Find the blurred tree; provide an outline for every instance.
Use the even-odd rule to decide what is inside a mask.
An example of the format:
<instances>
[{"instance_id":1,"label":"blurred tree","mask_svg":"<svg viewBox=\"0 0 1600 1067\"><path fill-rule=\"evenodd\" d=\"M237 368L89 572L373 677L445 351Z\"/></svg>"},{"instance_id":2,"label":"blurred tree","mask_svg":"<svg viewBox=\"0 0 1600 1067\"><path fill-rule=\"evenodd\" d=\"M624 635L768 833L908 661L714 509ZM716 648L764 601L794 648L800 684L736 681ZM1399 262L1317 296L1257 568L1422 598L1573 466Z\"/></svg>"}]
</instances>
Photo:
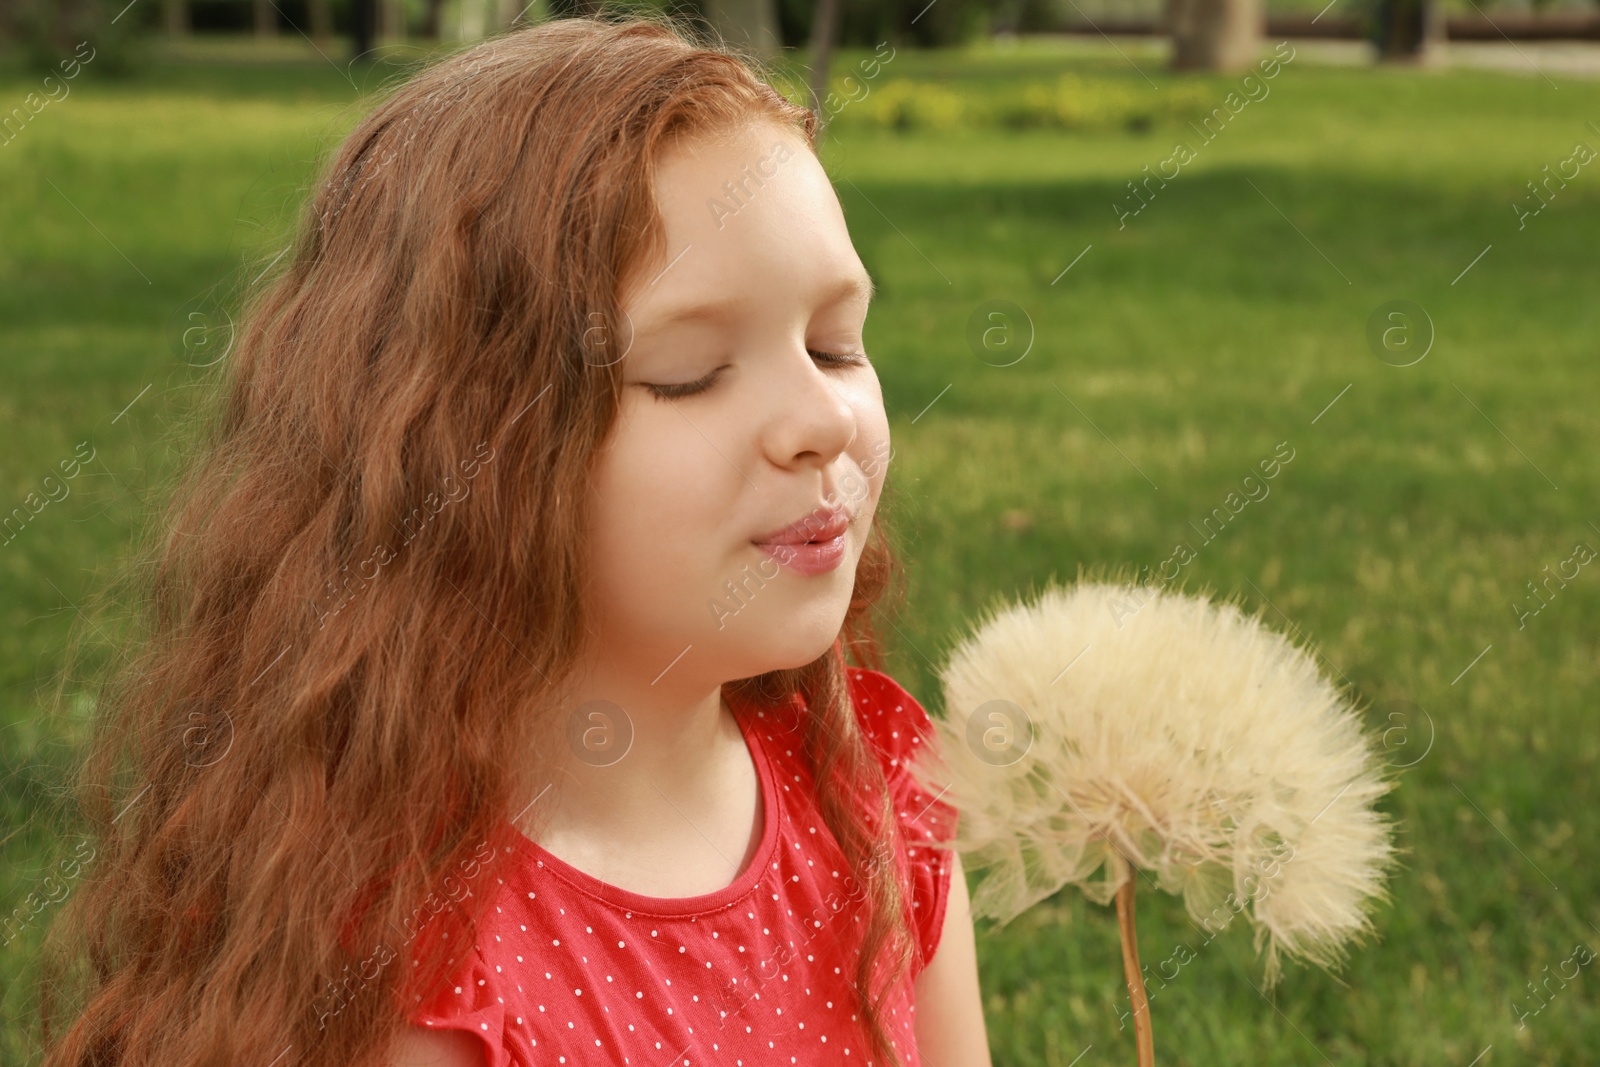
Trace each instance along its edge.
<instances>
[{"instance_id":1,"label":"blurred tree","mask_svg":"<svg viewBox=\"0 0 1600 1067\"><path fill-rule=\"evenodd\" d=\"M425 0L424 15L422 25L422 35L427 39L438 40L441 36L444 0Z\"/></svg>"},{"instance_id":2,"label":"blurred tree","mask_svg":"<svg viewBox=\"0 0 1600 1067\"><path fill-rule=\"evenodd\" d=\"M475 40L512 29L517 24L541 21L546 17L572 17L588 13L599 8L598 1L589 6L557 3L549 3L547 11L542 8L539 0L461 0L457 12L458 17L452 35L462 40ZM430 6L438 4L440 0L425 0Z\"/></svg>"},{"instance_id":3,"label":"blurred tree","mask_svg":"<svg viewBox=\"0 0 1600 1067\"><path fill-rule=\"evenodd\" d=\"M272 0L253 0L253 20L254 32L257 37L268 37L275 36L277 32L278 12Z\"/></svg>"},{"instance_id":4,"label":"blurred tree","mask_svg":"<svg viewBox=\"0 0 1600 1067\"><path fill-rule=\"evenodd\" d=\"M1172 39L1171 66L1173 70L1238 71L1248 68L1259 58L1265 29L1265 12L1262 0L1166 0L1165 13L1166 28Z\"/></svg>"},{"instance_id":5,"label":"blurred tree","mask_svg":"<svg viewBox=\"0 0 1600 1067\"><path fill-rule=\"evenodd\" d=\"M1368 15L1368 35L1376 47L1379 62L1424 64L1435 60L1445 39L1445 26L1443 14L1436 0L1376 0Z\"/></svg>"},{"instance_id":6,"label":"blurred tree","mask_svg":"<svg viewBox=\"0 0 1600 1067\"><path fill-rule=\"evenodd\" d=\"M1052 33L1063 31L1068 27L1070 14L1082 17L1080 12L1073 11L1069 0L996 0L990 6L989 27L990 33L1003 34Z\"/></svg>"},{"instance_id":7,"label":"blurred tree","mask_svg":"<svg viewBox=\"0 0 1600 1067\"><path fill-rule=\"evenodd\" d=\"M378 0L377 27L377 35L380 41L403 41L408 35L408 23L406 6L403 0Z\"/></svg>"},{"instance_id":8,"label":"blurred tree","mask_svg":"<svg viewBox=\"0 0 1600 1067\"><path fill-rule=\"evenodd\" d=\"M307 0L307 7L310 25L311 37L316 41L325 41L332 38L334 31L334 26L330 0Z\"/></svg>"},{"instance_id":9,"label":"blurred tree","mask_svg":"<svg viewBox=\"0 0 1600 1067\"><path fill-rule=\"evenodd\" d=\"M768 62L777 56L781 49L775 0L704 0L704 16L707 22L725 42L736 48L747 51Z\"/></svg>"},{"instance_id":10,"label":"blurred tree","mask_svg":"<svg viewBox=\"0 0 1600 1067\"><path fill-rule=\"evenodd\" d=\"M823 106L826 95L837 27L837 0L818 0L814 14L809 47L810 69L810 90L813 110L824 125L827 116Z\"/></svg>"},{"instance_id":11,"label":"blurred tree","mask_svg":"<svg viewBox=\"0 0 1600 1067\"><path fill-rule=\"evenodd\" d=\"M187 0L163 0L162 8L163 16L163 28L169 36L185 36L189 31L190 27L188 5Z\"/></svg>"},{"instance_id":12,"label":"blurred tree","mask_svg":"<svg viewBox=\"0 0 1600 1067\"><path fill-rule=\"evenodd\" d=\"M75 55L94 57L83 62L98 75L116 75L128 73L139 59L139 40L146 28L141 17L147 15L154 21L159 15L157 8L148 4L144 10L128 5L127 0L0 0L0 23L9 23L14 40L19 41L26 65L34 71L59 74L58 63Z\"/></svg>"},{"instance_id":13,"label":"blurred tree","mask_svg":"<svg viewBox=\"0 0 1600 1067\"><path fill-rule=\"evenodd\" d=\"M377 15L376 0L352 0L352 35L353 57L358 60L371 60L376 39L377 27Z\"/></svg>"},{"instance_id":14,"label":"blurred tree","mask_svg":"<svg viewBox=\"0 0 1600 1067\"><path fill-rule=\"evenodd\" d=\"M484 36L489 29L488 14L488 0L459 0L457 31L461 40L476 40Z\"/></svg>"},{"instance_id":15,"label":"blurred tree","mask_svg":"<svg viewBox=\"0 0 1600 1067\"><path fill-rule=\"evenodd\" d=\"M581 17L596 13L601 8L601 0L549 0L549 6L552 17Z\"/></svg>"},{"instance_id":16,"label":"blurred tree","mask_svg":"<svg viewBox=\"0 0 1600 1067\"><path fill-rule=\"evenodd\" d=\"M983 34L1000 19L993 0L849 0L838 7L836 41L839 47L873 48L885 41L922 47L937 47L961 44ZM778 18L784 46L806 48L815 22L818 0L778 0Z\"/></svg>"}]
</instances>

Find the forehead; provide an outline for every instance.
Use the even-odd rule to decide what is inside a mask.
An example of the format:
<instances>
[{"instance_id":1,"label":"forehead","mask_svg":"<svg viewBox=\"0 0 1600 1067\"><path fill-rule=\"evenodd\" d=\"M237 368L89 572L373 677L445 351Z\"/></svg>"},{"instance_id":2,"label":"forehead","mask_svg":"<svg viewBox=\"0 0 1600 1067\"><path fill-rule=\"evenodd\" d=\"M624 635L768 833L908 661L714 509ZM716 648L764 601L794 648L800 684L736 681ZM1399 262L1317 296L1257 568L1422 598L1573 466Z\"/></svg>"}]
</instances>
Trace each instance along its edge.
<instances>
[{"instance_id":1,"label":"forehead","mask_svg":"<svg viewBox=\"0 0 1600 1067\"><path fill-rule=\"evenodd\" d=\"M743 304L798 299L819 301L852 294L864 302L870 295L870 281L851 242L841 208L827 175L799 132L768 123L751 123L717 133L683 138L665 151L654 175L654 194L663 227L665 254L636 270L624 300L636 327L643 331L710 317Z\"/></svg>"}]
</instances>

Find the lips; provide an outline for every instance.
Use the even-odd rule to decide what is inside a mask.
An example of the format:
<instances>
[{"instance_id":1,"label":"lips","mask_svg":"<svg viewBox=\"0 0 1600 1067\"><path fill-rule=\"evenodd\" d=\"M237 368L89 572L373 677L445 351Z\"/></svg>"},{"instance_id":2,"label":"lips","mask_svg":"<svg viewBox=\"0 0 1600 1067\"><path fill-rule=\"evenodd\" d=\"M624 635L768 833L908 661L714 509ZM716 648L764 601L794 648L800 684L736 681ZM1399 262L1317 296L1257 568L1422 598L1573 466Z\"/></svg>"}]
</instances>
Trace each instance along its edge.
<instances>
[{"instance_id":1,"label":"lips","mask_svg":"<svg viewBox=\"0 0 1600 1067\"><path fill-rule=\"evenodd\" d=\"M841 507L822 505L794 522L755 539L754 543L761 545L799 545L816 542L827 542L839 537L848 529L850 519L848 513Z\"/></svg>"},{"instance_id":2,"label":"lips","mask_svg":"<svg viewBox=\"0 0 1600 1067\"><path fill-rule=\"evenodd\" d=\"M754 543L764 554L783 567L803 577L820 576L841 566L848 553L848 532L850 517L844 509L824 504L795 522L768 533Z\"/></svg>"}]
</instances>

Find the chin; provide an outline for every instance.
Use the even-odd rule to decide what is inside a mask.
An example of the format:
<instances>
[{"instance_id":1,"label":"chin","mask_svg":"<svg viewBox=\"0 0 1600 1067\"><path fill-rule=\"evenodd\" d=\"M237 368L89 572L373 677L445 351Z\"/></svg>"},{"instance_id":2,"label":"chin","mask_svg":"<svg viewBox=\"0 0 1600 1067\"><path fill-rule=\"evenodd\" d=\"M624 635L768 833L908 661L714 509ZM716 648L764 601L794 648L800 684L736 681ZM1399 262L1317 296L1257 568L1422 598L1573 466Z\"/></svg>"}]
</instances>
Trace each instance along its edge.
<instances>
[{"instance_id":1,"label":"chin","mask_svg":"<svg viewBox=\"0 0 1600 1067\"><path fill-rule=\"evenodd\" d=\"M772 639L763 650L762 660L766 665L762 668L762 672L793 669L802 667L822 657L838 637L842 623L842 617L827 629L811 628L791 629L779 634L772 635Z\"/></svg>"},{"instance_id":2,"label":"chin","mask_svg":"<svg viewBox=\"0 0 1600 1067\"><path fill-rule=\"evenodd\" d=\"M825 654L837 636L837 630L826 638L811 645L799 646L791 653L786 650L774 658L782 662L775 662L771 669L795 669L814 662Z\"/></svg>"}]
</instances>

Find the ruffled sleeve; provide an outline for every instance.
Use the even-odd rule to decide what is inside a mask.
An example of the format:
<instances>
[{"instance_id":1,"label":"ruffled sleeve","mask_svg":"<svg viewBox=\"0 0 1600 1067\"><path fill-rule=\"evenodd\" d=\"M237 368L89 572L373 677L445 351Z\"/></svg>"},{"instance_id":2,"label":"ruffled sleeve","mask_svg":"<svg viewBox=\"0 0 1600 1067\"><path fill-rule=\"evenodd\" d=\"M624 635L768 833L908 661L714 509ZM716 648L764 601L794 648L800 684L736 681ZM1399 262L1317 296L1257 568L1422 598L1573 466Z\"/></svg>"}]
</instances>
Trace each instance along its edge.
<instances>
[{"instance_id":1,"label":"ruffled sleeve","mask_svg":"<svg viewBox=\"0 0 1600 1067\"><path fill-rule=\"evenodd\" d=\"M462 968L407 1014L411 1025L427 1029L452 1029L464 1031L480 1038L487 1067L510 1067L514 1062L505 1042L506 1006L498 993L498 977L475 946Z\"/></svg>"},{"instance_id":2,"label":"ruffled sleeve","mask_svg":"<svg viewBox=\"0 0 1600 1067\"><path fill-rule=\"evenodd\" d=\"M930 717L918 701L885 673L863 668L849 668L852 696L859 722L878 752L892 794L906 848L911 887L910 914L921 957L913 965L913 977L931 961L938 946L946 912L952 875L952 855L947 845L955 834L958 811L948 802L924 791L908 769L923 747L938 744Z\"/></svg>"}]
</instances>

